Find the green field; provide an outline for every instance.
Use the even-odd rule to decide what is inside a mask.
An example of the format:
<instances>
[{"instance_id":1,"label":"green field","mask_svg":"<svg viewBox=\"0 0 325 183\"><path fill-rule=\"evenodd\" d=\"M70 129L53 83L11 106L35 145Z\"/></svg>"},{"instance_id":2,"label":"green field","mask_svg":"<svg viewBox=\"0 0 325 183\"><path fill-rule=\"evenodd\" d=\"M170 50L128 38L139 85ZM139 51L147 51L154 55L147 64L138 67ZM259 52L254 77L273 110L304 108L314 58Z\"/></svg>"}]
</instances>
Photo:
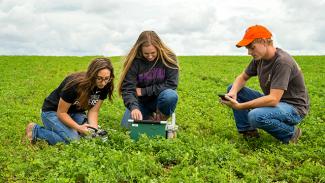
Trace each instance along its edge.
<instances>
[{"instance_id":1,"label":"green field","mask_svg":"<svg viewBox=\"0 0 325 183\"><path fill-rule=\"evenodd\" d=\"M178 138L170 140L141 138L138 142L133 142L125 129L120 128L120 123L124 110L122 100L115 91L113 102L105 101L100 113L99 122L103 129L109 129L109 138L105 143L99 139L86 139L66 145L62 144L51 146L44 142L39 142L32 147L21 142L26 124L30 121L34 121L40 124L40 109L44 99L63 79L69 73L86 70L89 62L93 57L45 57L23 56L0 56L0 167L0 182L157 182L325 182L325 103L325 56L299 56L295 57L304 72L305 80L311 100L311 111L299 126L304 132L297 145L284 145L265 132L261 132L261 139L247 141L237 133L231 110L218 102L217 93L225 92L226 88L243 69L248 63L251 57L217 56L179 57L180 67L180 80L178 89L179 101L176 111L177 121L179 127ZM122 63L120 57L112 57L113 63L116 70L115 76L119 76ZM260 89L255 77L249 81L248 86L255 89Z\"/></svg>"}]
</instances>

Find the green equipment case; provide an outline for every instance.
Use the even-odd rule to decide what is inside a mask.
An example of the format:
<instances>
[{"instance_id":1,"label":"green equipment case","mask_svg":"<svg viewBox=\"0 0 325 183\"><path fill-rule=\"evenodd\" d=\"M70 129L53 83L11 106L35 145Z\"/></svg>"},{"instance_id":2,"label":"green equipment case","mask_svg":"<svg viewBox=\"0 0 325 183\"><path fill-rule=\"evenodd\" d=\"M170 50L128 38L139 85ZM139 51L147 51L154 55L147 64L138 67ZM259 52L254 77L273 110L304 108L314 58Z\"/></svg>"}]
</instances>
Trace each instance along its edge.
<instances>
[{"instance_id":1,"label":"green equipment case","mask_svg":"<svg viewBox=\"0 0 325 183\"><path fill-rule=\"evenodd\" d=\"M166 138L166 129L167 121L161 121L143 120L136 121L132 120L128 120L130 129L130 133L131 139L136 140L137 140L140 138L141 134L144 134L148 136L149 138L160 137Z\"/></svg>"}]
</instances>

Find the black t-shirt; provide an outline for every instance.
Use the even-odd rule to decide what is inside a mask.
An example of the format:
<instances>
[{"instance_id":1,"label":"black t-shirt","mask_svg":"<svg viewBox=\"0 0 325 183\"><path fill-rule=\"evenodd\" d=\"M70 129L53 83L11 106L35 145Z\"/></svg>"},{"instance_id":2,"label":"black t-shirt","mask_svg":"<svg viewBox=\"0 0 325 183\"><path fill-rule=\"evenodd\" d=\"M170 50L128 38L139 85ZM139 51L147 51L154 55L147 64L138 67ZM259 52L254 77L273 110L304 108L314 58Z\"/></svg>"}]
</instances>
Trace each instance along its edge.
<instances>
[{"instance_id":1,"label":"black t-shirt","mask_svg":"<svg viewBox=\"0 0 325 183\"><path fill-rule=\"evenodd\" d=\"M294 59L294 58L284 51L278 48L277 47L275 55L272 60L252 60L245 70L246 74L250 76L258 76L261 89L262 89L264 94L267 95L269 94L271 89L280 89L285 90L280 102L285 102L290 104L294 106L302 116L306 115L308 113L310 104L308 95L307 90L305 86L304 79L302 72L299 66Z\"/></svg>"},{"instance_id":2,"label":"black t-shirt","mask_svg":"<svg viewBox=\"0 0 325 183\"><path fill-rule=\"evenodd\" d=\"M47 98L45 98L42 108L42 111L57 111L59 100L61 97L65 102L73 104L69 107L68 113L84 112L86 110L84 109L78 109L77 107L79 103L78 99L77 101L78 95L77 90L77 86L73 86L65 90L63 90L63 89L67 83L71 80L71 76L67 76L62 82ZM100 88L95 87L91 94L89 101L89 105L94 106L97 102L99 100L103 100L107 98L108 92L108 86L106 86L102 89L98 89Z\"/></svg>"}]
</instances>

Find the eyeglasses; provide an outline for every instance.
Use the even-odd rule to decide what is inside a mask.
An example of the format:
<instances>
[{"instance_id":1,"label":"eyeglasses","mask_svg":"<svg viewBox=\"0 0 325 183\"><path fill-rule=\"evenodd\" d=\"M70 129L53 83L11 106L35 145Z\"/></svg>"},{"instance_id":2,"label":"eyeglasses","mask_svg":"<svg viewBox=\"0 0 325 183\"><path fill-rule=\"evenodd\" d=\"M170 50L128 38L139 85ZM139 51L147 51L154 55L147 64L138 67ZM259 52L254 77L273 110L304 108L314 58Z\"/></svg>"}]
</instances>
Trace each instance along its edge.
<instances>
[{"instance_id":1,"label":"eyeglasses","mask_svg":"<svg viewBox=\"0 0 325 183\"><path fill-rule=\"evenodd\" d=\"M108 83L109 82L113 79L110 77L104 77L106 78L98 76L96 77L96 81L100 82L104 81Z\"/></svg>"}]
</instances>

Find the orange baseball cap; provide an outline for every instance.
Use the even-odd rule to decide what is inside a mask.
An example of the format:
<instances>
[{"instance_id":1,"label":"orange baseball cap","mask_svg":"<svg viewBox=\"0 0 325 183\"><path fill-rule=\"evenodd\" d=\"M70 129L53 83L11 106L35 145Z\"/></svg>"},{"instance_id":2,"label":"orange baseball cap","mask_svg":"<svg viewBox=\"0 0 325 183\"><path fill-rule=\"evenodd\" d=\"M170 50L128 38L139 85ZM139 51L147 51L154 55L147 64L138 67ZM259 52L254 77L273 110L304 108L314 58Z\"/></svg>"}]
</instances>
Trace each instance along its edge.
<instances>
[{"instance_id":1,"label":"orange baseball cap","mask_svg":"<svg viewBox=\"0 0 325 183\"><path fill-rule=\"evenodd\" d=\"M254 25L256 26L252 26L247 29L244 36L242 40L237 43L236 46L239 48L243 46L247 46L248 45L256 39L259 38L265 38L267 39L272 37L272 33L265 27L260 25Z\"/></svg>"}]
</instances>

